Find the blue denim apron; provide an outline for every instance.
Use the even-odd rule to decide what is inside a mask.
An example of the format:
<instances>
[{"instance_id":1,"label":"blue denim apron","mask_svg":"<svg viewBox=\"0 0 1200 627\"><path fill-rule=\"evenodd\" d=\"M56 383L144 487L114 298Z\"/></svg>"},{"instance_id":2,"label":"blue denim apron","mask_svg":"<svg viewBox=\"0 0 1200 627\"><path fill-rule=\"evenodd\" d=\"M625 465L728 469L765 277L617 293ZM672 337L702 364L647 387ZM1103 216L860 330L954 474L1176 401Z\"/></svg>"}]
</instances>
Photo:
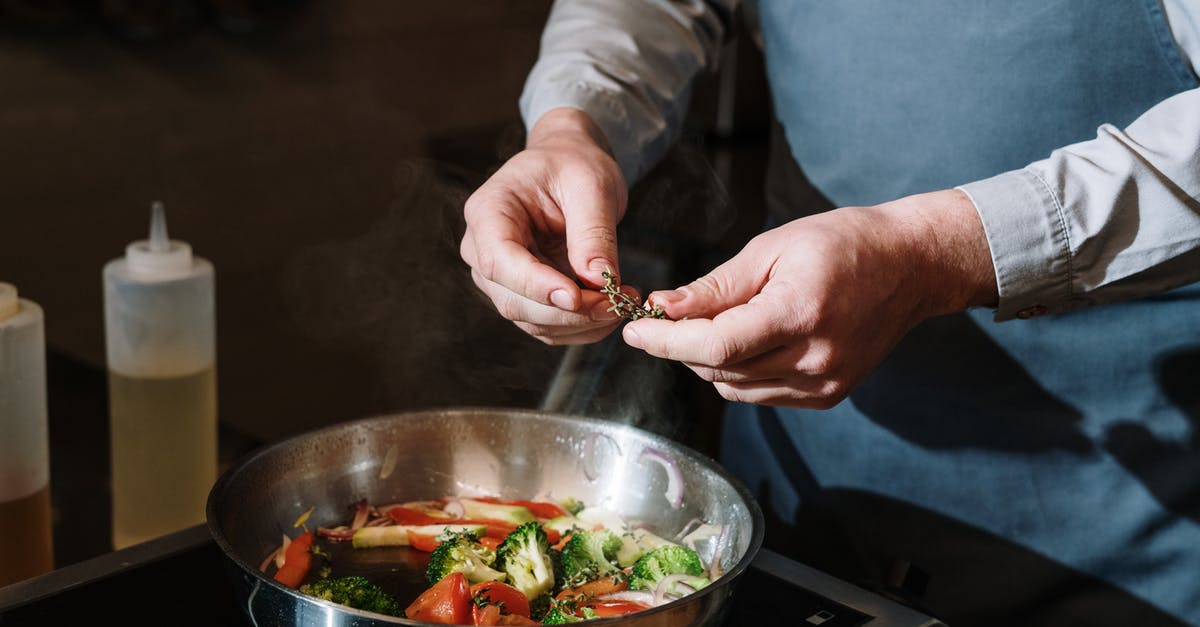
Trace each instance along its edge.
<instances>
[{"instance_id":1,"label":"blue denim apron","mask_svg":"<svg viewBox=\"0 0 1200 627\"><path fill-rule=\"evenodd\" d=\"M914 330L848 400L825 412L734 405L727 416L720 458L758 494L773 524L766 541L837 575L912 598L953 625L1200 625L1200 286L1194 285L1160 296L1040 319L995 323L989 310L931 319ZM761 0L760 9L769 80L790 155L816 191L835 206L869 204L982 179L1045 157L1056 147L1092 138L1099 123L1127 124L1158 101L1198 84L1175 47L1158 0ZM800 200L787 218L813 211Z\"/></svg>"}]
</instances>

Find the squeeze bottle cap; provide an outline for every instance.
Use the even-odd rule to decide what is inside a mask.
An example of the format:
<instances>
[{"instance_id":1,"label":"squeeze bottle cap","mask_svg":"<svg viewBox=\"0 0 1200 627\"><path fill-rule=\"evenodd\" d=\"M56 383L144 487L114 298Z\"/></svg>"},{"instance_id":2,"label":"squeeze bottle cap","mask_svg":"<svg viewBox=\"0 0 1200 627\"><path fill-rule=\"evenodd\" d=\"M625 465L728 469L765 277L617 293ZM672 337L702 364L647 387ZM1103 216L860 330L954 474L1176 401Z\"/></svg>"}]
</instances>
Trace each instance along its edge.
<instances>
[{"instance_id":1,"label":"squeeze bottle cap","mask_svg":"<svg viewBox=\"0 0 1200 627\"><path fill-rule=\"evenodd\" d=\"M167 278L187 274L192 270L193 264L192 249L188 243L168 238L165 211L162 202L155 202L152 206L149 239L134 241L126 247L126 259L131 273L151 278Z\"/></svg>"},{"instance_id":2,"label":"squeeze bottle cap","mask_svg":"<svg viewBox=\"0 0 1200 627\"><path fill-rule=\"evenodd\" d=\"M0 282L0 322L13 316L19 311L20 307L17 288L10 283Z\"/></svg>"}]
</instances>

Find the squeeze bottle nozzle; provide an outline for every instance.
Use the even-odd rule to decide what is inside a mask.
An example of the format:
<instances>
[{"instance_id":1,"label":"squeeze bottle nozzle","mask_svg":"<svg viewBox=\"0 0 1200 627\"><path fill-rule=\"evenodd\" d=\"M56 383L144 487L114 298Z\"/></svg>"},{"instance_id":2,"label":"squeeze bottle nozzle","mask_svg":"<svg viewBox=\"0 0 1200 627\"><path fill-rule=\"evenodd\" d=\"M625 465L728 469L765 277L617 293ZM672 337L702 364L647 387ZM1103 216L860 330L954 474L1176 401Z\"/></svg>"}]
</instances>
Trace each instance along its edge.
<instances>
[{"instance_id":1,"label":"squeeze bottle nozzle","mask_svg":"<svg viewBox=\"0 0 1200 627\"><path fill-rule=\"evenodd\" d=\"M169 240L164 207L160 201L152 204L149 236L148 240L137 240L126 247L126 257L130 272L146 278L171 278L187 274L192 271L193 261L191 246L185 242Z\"/></svg>"}]
</instances>

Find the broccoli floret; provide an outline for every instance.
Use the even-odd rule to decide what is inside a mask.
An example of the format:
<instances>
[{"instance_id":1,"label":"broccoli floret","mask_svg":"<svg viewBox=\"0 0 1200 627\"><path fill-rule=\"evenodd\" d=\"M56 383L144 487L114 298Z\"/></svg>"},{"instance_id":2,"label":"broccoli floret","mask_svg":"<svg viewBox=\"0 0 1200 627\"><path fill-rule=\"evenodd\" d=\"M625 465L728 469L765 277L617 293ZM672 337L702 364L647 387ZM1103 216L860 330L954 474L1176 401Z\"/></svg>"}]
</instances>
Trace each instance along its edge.
<instances>
[{"instance_id":1,"label":"broccoli floret","mask_svg":"<svg viewBox=\"0 0 1200 627\"><path fill-rule=\"evenodd\" d=\"M619 569L612 562L622 544L621 540L614 532L606 530L578 531L572 535L562 550L562 566L565 586L572 587L609 575L620 573Z\"/></svg>"},{"instance_id":2,"label":"broccoli floret","mask_svg":"<svg viewBox=\"0 0 1200 627\"><path fill-rule=\"evenodd\" d=\"M525 594L528 598L533 599L551 590L554 586L555 576L547 535L537 521L523 524L507 535L496 551L496 567L507 574L509 583Z\"/></svg>"},{"instance_id":3,"label":"broccoli floret","mask_svg":"<svg viewBox=\"0 0 1200 627\"><path fill-rule=\"evenodd\" d=\"M358 609L393 616L402 616L402 608L397 600L382 590L379 586L360 576L345 576L334 578L324 578L301 587L300 591L311 596Z\"/></svg>"},{"instance_id":4,"label":"broccoli floret","mask_svg":"<svg viewBox=\"0 0 1200 627\"><path fill-rule=\"evenodd\" d=\"M692 576L701 576L704 572L703 566L697 553L691 549L684 546L671 544L660 546L649 551L633 565L629 587L636 590L653 590L664 577L675 574L684 574Z\"/></svg>"},{"instance_id":5,"label":"broccoli floret","mask_svg":"<svg viewBox=\"0 0 1200 627\"><path fill-rule=\"evenodd\" d=\"M558 607L552 607L542 619L541 624L546 625L568 624L582 622L584 619L575 616Z\"/></svg>"},{"instance_id":6,"label":"broccoli floret","mask_svg":"<svg viewBox=\"0 0 1200 627\"><path fill-rule=\"evenodd\" d=\"M595 618L597 617L595 611L589 607L577 608L576 602L569 600L553 600L548 611L542 619L541 624L545 625L554 624L569 624L576 623ZM582 616L576 616L577 609Z\"/></svg>"},{"instance_id":7,"label":"broccoli floret","mask_svg":"<svg viewBox=\"0 0 1200 627\"><path fill-rule=\"evenodd\" d=\"M576 515L585 508L585 504L573 497L567 497L559 500L559 504L572 516Z\"/></svg>"},{"instance_id":8,"label":"broccoli floret","mask_svg":"<svg viewBox=\"0 0 1200 627\"><path fill-rule=\"evenodd\" d=\"M465 533L455 533L447 536L432 552L426 571L426 579L431 587L451 572L462 572L470 584L486 581L505 581L506 573L491 568L495 562L495 552L480 544L475 536Z\"/></svg>"}]
</instances>

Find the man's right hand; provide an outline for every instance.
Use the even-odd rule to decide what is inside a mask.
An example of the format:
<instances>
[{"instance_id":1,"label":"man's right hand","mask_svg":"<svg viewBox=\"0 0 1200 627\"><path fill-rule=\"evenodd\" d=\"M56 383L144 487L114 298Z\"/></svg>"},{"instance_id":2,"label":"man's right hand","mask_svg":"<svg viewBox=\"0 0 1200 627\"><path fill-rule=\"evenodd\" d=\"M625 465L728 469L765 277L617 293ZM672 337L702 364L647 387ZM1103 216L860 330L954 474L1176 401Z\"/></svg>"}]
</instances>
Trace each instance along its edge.
<instances>
[{"instance_id":1,"label":"man's right hand","mask_svg":"<svg viewBox=\"0 0 1200 627\"><path fill-rule=\"evenodd\" d=\"M460 246L461 257L470 266L475 284L491 299L498 311L524 331L548 344L578 344L596 342L615 329L620 319L606 310L611 303L597 290L605 284L602 271L618 269L616 226L625 212L627 193L625 182L602 133L582 110L560 107L543 114L530 132L525 150L512 157L468 199L465 205L466 231Z\"/></svg>"}]
</instances>

